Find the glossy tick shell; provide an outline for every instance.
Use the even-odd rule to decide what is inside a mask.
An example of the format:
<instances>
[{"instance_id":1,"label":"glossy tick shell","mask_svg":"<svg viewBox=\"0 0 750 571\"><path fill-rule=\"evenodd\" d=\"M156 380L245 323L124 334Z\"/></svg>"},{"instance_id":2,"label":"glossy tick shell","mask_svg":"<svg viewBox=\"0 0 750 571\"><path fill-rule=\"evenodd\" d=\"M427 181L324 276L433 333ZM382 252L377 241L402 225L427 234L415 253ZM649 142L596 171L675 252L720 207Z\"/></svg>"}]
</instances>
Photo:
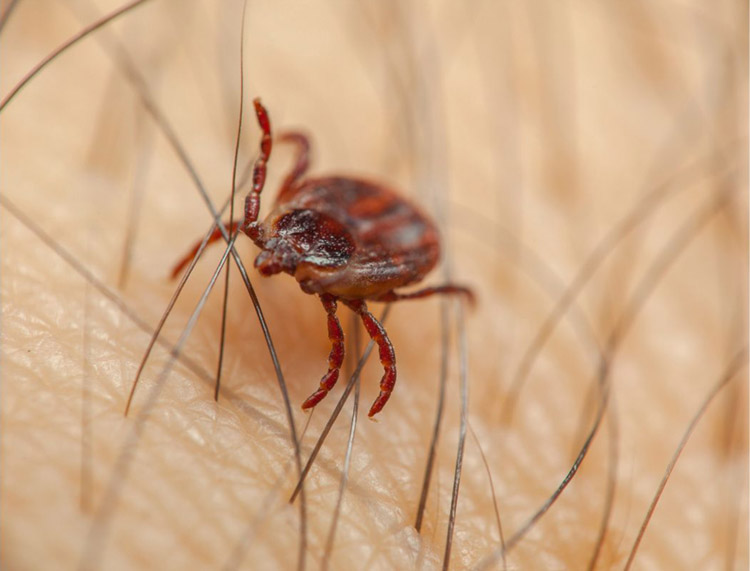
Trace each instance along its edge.
<instances>
[{"instance_id":1,"label":"glossy tick shell","mask_svg":"<svg viewBox=\"0 0 750 571\"><path fill-rule=\"evenodd\" d=\"M339 177L328 177L306 180L284 194L260 227L259 236L253 240L263 250L256 260L256 266L263 275L282 270L294 276L305 292L313 294L327 293L337 297L349 299L375 299L395 289L421 280L437 263L440 253L438 233L431 221L409 202L383 186L359 179Z\"/></svg>"}]
</instances>

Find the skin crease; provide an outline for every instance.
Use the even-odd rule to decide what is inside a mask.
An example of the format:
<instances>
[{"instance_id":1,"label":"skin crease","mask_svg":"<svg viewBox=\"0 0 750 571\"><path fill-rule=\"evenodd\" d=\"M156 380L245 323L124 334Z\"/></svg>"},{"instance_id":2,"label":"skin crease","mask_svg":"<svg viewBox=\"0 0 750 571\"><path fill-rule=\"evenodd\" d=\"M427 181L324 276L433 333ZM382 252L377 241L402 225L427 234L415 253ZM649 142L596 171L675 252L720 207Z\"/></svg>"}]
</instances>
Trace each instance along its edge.
<instances>
[{"instance_id":1,"label":"skin crease","mask_svg":"<svg viewBox=\"0 0 750 571\"><path fill-rule=\"evenodd\" d=\"M746 7L721 1L707 14L699 2L605 8L579 3L477 4L467 13L450 3L302 6L283 3L251 3L246 26L246 97L242 165L256 156L259 134L249 103L258 94L268 106L274 131L302 127L312 135L314 175L350 173L388 181L438 217L452 276L476 288L478 307L465 313L472 435L468 435L450 566L469 569L499 545L492 498L477 440L487 458L506 539L523 526L562 480L595 417L597 356L592 337L603 346L643 279L684 225L711 205L711 197L728 197L665 270L614 350L610 411L583 466L560 499L508 555L509 568L584 569L590 561L603 508L612 438L617 442L616 497L597 568L621 569L665 469L691 419L745 342L746 322ZM166 351L156 348L126 419L121 412L149 335L31 231L3 202L0 206L2 333L0 410L0 558L3 568L295 568L299 541L299 505L288 506L296 471L284 408L253 308L233 266L221 399L212 401L220 325L222 277L185 347L198 372L179 361L155 394ZM153 329L176 286L166 278L170 267L211 223L189 177L102 46L91 38L52 65L1 113L0 192ZM396 351L400 377L390 401L374 423L364 418L382 371L375 359L365 369L350 473L329 565L333 568L438 568L442 562L458 435L458 335L456 305L448 305L451 337L446 412L421 536L413 527L436 404L441 352L441 301L435 299L395 305L386 324ZM114 27L192 157L216 205L223 202L230 184L238 99L239 6L154 1ZM742 366L701 419L674 472L634 561L637 569L747 569L747 370ZM263 279L250 267L257 250L243 238L238 248L261 301L282 365L298 433L309 418L298 406L316 387L328 355L324 310L287 275ZM543 350L510 418L503 413L516 369L543 320L594 249L659 182L676 179L665 199L642 208L633 231L609 255ZM90 8L20 3L0 35L3 94L35 63L82 26L75 17ZM346 405L306 483L308 568L321 566L344 461L350 404ZM164 331L174 345L223 249L217 245L202 259ZM293 155L280 144L274 148L260 214L267 212ZM129 277L118 287L128 216L138 184L143 184ZM316 408L301 443L306 458L340 394L339 386ZM353 338L350 311L338 308L347 338ZM442 282L439 268L423 284Z\"/></svg>"}]
</instances>

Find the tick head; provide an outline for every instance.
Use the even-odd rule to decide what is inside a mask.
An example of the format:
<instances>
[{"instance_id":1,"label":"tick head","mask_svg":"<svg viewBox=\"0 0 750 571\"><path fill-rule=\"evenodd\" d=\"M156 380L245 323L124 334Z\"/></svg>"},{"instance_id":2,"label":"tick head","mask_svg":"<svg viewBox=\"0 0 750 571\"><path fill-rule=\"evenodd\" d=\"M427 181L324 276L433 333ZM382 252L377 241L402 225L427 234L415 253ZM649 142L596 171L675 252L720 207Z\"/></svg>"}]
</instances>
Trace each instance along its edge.
<instances>
[{"instance_id":1,"label":"tick head","mask_svg":"<svg viewBox=\"0 0 750 571\"><path fill-rule=\"evenodd\" d=\"M263 251L256 257L255 265L261 274L267 276L283 271L293 275L301 262L324 268L335 268L345 265L353 254L355 247L351 235L343 225L329 216L310 209L295 209L280 214L273 222L260 245Z\"/></svg>"}]
</instances>

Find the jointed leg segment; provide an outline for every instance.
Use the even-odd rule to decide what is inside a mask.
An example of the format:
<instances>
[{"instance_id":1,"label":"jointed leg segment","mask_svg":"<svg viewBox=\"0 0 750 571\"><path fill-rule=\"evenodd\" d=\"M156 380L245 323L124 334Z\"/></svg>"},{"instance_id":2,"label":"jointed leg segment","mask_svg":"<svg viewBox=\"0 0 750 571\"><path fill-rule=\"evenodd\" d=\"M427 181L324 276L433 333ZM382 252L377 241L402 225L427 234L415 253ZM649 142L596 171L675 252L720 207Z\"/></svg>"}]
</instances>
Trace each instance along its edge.
<instances>
[{"instance_id":1,"label":"jointed leg segment","mask_svg":"<svg viewBox=\"0 0 750 571\"><path fill-rule=\"evenodd\" d=\"M297 154L294 165L283 181L277 201L284 201L285 195L295 187L295 183L305 174L309 166L310 144L308 139L303 133L289 131L281 134L278 138L278 142L293 143L297 148Z\"/></svg>"},{"instance_id":2,"label":"jointed leg segment","mask_svg":"<svg viewBox=\"0 0 750 571\"><path fill-rule=\"evenodd\" d=\"M342 301L359 315L369 335L378 345L380 360L385 372L380 383L380 393L374 402L368 414L370 418L382 410L389 398L395 385L397 375L396 368L395 352L385 330L378 320L368 311L365 301L361 300Z\"/></svg>"},{"instance_id":3,"label":"jointed leg segment","mask_svg":"<svg viewBox=\"0 0 750 571\"><path fill-rule=\"evenodd\" d=\"M252 182L252 187L245 200L244 220L242 226L243 231L253 240L258 237L258 229L257 222L260 206L260 194L264 187L267 170L267 162L270 157L272 146L272 142L270 122L267 111L258 98L254 102L257 119L262 131L262 136L260 144L260 152L253 169Z\"/></svg>"},{"instance_id":4,"label":"jointed leg segment","mask_svg":"<svg viewBox=\"0 0 750 571\"><path fill-rule=\"evenodd\" d=\"M474 306L475 300L474 293L468 288L451 284L445 284L445 285L426 288L412 292L404 293L400 293L392 290L378 297L376 301L381 302L392 302L405 300L418 299L429 297L433 295L463 295L467 297L470 304Z\"/></svg>"},{"instance_id":5,"label":"jointed leg segment","mask_svg":"<svg viewBox=\"0 0 750 571\"><path fill-rule=\"evenodd\" d=\"M389 399L395 385L397 376L395 352L386 332L382 325L368 310L365 300L340 300L359 315L368 334L378 346L380 360L384 370L380 383L380 392L367 415L371 418L382 410ZM336 308L336 297L324 293L320 298L328 314L328 327L332 348L329 357L329 370L320 382L320 388L303 403L302 409L312 408L322 400L333 387L338 379L340 367L342 366L344 353L344 336L335 314ZM457 294L466 295L473 302L472 290L459 286L445 285L425 289L410 293L402 294L392 291L378 298L378 301L395 301L422 298L437 294Z\"/></svg>"},{"instance_id":6,"label":"jointed leg segment","mask_svg":"<svg viewBox=\"0 0 750 571\"><path fill-rule=\"evenodd\" d=\"M197 253L200 248L201 241L198 241L185 256L178 261L173 268L170 275L171 279L175 279L186 266L190 263ZM219 228L216 228L210 236L206 244L206 248L213 243L219 241L223 237ZM241 224L237 221L227 224L227 229L230 236L236 232L240 225Z\"/></svg>"},{"instance_id":7,"label":"jointed leg segment","mask_svg":"<svg viewBox=\"0 0 750 571\"><path fill-rule=\"evenodd\" d=\"M327 294L319 296L328 316L328 335L331 342L332 346L329 356L329 370L321 379L319 389L310 396L302 405L302 409L308 409L313 407L321 401L335 385L339 377L339 372L343 362L345 352L343 331L336 315L337 302L334 296Z\"/></svg>"}]
</instances>

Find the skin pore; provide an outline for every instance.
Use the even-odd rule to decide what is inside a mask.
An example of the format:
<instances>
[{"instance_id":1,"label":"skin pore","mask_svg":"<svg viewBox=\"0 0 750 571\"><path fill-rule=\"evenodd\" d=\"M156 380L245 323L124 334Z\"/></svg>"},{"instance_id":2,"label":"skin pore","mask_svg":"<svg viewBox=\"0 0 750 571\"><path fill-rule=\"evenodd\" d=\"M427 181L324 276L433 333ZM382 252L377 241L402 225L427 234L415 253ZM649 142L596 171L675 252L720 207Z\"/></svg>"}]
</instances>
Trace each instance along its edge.
<instances>
[{"instance_id":1,"label":"skin pore","mask_svg":"<svg viewBox=\"0 0 750 571\"><path fill-rule=\"evenodd\" d=\"M365 419L382 370L374 357L363 370L359 416L335 538L329 541L346 454L351 399L330 433L305 483L305 562L309 568L439 568L443 563L459 434L461 347L465 342L471 430L467 436L450 563L456 569L478 566L500 546L496 507L506 542L525 525L563 480L592 427L606 387L607 412L580 469L559 499L509 551L508 568L586 568L592 561L612 479L612 511L595 566L622 569L660 480L691 420L728 370L732 376L702 417L670 479L634 560L636 568L747 568L747 375L741 350L746 340L746 42L744 9L726 1L705 15L698 4L655 8L643 1L605 10L582 3L533 3L525 7L480 2L464 13L451 3L328 5L324 11L278 3L250 3L245 28L245 112L239 171L256 156L259 134L248 102L261 95L276 130L304 129L312 136L312 175L350 173L387 181L437 217L452 278L473 286L479 299L474 311L435 299L395 304L385 324L397 355L399 379L392 397L375 423ZM0 433L0 562L9 568L296 568L301 537L299 501L287 504L298 475L287 415L255 311L233 265L220 400L212 400L220 338L223 274L178 358L165 378L160 375L224 249L215 245L198 264L146 367L127 418L123 407L149 338L177 284L167 278L171 265L210 228L211 218L192 180L113 54L124 45L143 83L182 143L218 209L229 193L239 97L240 3L154 2L113 26L105 43L90 38L45 70L2 113L0 170L1 336ZM241 236L237 248L259 297L286 381L304 463L349 376L309 416L298 408L325 372L329 345L322 306L286 275L263 279L250 267L256 249ZM92 6L84 1L36 6L21 1L0 33L3 94L34 64L92 18ZM446 349L446 406L420 534L414 528ZM520 385L526 352L568 289L579 289ZM260 213L266 213L292 161L291 149L275 147ZM351 311L338 307L347 340L354 339ZM445 282L441 267L423 285ZM95 13L112 11L118 3L101 3ZM442 342L443 315L447 320L448 344Z\"/></svg>"}]
</instances>

